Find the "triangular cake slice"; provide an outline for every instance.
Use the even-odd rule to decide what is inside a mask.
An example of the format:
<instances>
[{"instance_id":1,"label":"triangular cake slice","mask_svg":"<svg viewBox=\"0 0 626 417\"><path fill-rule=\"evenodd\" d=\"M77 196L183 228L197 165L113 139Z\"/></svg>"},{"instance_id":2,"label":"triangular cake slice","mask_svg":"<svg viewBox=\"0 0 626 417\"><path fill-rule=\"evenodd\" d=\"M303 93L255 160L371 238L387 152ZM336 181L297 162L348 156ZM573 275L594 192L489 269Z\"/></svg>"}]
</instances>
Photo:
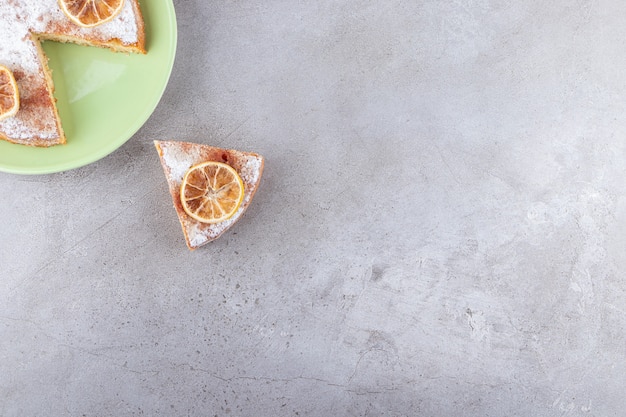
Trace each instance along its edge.
<instances>
[{"instance_id":1,"label":"triangular cake slice","mask_svg":"<svg viewBox=\"0 0 626 417\"><path fill-rule=\"evenodd\" d=\"M173 141L154 141L167 181L172 198L174 207L178 215L188 247L192 250L218 238L240 219L248 207L259 185L264 167L264 158L258 154L214 147L196 143ZM183 208L180 198L180 190L184 175L190 167L206 161L224 162L235 169L244 183L244 197L240 207L232 217L225 221L213 224L202 223L190 217Z\"/></svg>"},{"instance_id":2,"label":"triangular cake slice","mask_svg":"<svg viewBox=\"0 0 626 417\"><path fill-rule=\"evenodd\" d=\"M58 114L53 94L54 88L47 61L40 44L41 40L50 40L110 48L116 51L145 53L145 38L143 18L137 0L125 0L122 10L115 18L98 26L87 28L79 26L71 21L62 11L57 0L0 0L0 64L8 68L13 74L16 80L20 96L20 108L15 116L0 121L0 139L20 144L36 146L49 146L66 143L66 140Z\"/></svg>"}]
</instances>

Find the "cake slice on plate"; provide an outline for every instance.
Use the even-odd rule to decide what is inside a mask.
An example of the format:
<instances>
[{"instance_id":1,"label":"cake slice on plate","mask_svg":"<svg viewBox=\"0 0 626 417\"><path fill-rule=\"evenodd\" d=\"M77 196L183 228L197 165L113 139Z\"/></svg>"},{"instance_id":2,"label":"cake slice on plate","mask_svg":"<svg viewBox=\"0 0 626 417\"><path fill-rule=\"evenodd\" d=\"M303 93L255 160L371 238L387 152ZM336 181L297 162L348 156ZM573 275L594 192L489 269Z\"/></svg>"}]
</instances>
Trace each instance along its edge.
<instances>
[{"instance_id":1,"label":"cake slice on plate","mask_svg":"<svg viewBox=\"0 0 626 417\"><path fill-rule=\"evenodd\" d=\"M47 60L39 43L44 40L50 40L102 47L122 52L145 53L145 38L143 18L137 0L1 0L0 5L0 64L11 71L17 83L20 97L20 108L14 116L0 121L0 138L18 144L46 147L66 143L66 138L58 114L53 94L54 88ZM79 6L91 6L97 9L84 8L84 10L112 10L113 14L104 19L102 11L95 21L87 15L77 11Z\"/></svg>"},{"instance_id":2,"label":"cake slice on plate","mask_svg":"<svg viewBox=\"0 0 626 417\"><path fill-rule=\"evenodd\" d=\"M243 216L259 186L264 166L264 158L255 153L224 149L196 143L172 141L155 141L154 143L159 155L176 212L180 221L187 245L192 250L218 238Z\"/></svg>"}]
</instances>

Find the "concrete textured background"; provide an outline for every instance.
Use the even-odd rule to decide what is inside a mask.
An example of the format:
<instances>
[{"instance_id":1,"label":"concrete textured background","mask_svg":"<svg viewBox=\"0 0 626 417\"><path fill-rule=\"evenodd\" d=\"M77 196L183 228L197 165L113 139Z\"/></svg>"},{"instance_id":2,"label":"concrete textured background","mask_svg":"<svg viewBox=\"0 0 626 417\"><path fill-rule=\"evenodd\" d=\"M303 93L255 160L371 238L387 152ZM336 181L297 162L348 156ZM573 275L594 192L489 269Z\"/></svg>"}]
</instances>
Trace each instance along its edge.
<instances>
[{"instance_id":1,"label":"concrete textured background","mask_svg":"<svg viewBox=\"0 0 626 417\"><path fill-rule=\"evenodd\" d=\"M1 175L0 273L0 416L623 416L626 411L626 143L626 2L615 0L530 0L248 1L173 0L178 14L179 44L172 79L154 115L130 141L102 161L68 172L42 176ZM177 139L258 152L267 158L263 183L245 217L221 239L194 252L187 251L152 140Z\"/></svg>"}]
</instances>

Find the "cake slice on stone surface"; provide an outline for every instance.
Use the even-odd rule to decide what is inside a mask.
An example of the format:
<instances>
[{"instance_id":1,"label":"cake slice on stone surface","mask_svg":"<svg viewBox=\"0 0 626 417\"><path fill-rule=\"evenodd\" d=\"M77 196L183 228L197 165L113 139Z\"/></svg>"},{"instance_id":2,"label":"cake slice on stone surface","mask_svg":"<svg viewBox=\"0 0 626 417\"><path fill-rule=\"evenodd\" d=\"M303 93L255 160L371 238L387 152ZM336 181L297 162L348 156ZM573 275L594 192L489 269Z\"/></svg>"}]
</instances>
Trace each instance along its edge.
<instances>
[{"instance_id":1,"label":"cake slice on stone surface","mask_svg":"<svg viewBox=\"0 0 626 417\"><path fill-rule=\"evenodd\" d=\"M229 149L223 149L207 145L188 142L168 141L154 141L166 178L175 209L179 219L187 245L192 250L218 238L229 229L242 217L252 200L259 186L264 166L264 158L258 154ZM240 178L243 189L242 199L232 215L225 220L214 223L201 222L184 206L181 195L181 188L185 182L186 174L194 168L208 162L214 162L218 164L225 164L234 169Z\"/></svg>"}]
</instances>

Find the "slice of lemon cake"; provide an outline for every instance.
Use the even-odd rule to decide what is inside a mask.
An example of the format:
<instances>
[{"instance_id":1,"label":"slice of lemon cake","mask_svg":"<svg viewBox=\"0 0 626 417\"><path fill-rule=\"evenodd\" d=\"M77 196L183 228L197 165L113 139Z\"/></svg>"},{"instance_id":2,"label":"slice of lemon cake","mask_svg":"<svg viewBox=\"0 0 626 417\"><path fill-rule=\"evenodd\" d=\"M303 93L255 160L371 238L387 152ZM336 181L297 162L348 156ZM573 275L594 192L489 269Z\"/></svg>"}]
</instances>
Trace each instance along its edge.
<instances>
[{"instance_id":1,"label":"slice of lemon cake","mask_svg":"<svg viewBox=\"0 0 626 417\"><path fill-rule=\"evenodd\" d=\"M243 216L259 186L264 166L264 157L254 153L223 149L197 143L170 141L155 141L155 146L158 152L176 211L180 221L187 245L192 250L218 238Z\"/></svg>"},{"instance_id":2,"label":"slice of lemon cake","mask_svg":"<svg viewBox=\"0 0 626 417\"><path fill-rule=\"evenodd\" d=\"M53 96L54 88L47 61L40 44L43 39L103 47L122 52L145 53L144 23L137 0L0 0L0 64L12 72L18 87L20 107L14 116L0 120L0 138L19 144L45 147L65 143L66 140Z\"/></svg>"}]
</instances>

